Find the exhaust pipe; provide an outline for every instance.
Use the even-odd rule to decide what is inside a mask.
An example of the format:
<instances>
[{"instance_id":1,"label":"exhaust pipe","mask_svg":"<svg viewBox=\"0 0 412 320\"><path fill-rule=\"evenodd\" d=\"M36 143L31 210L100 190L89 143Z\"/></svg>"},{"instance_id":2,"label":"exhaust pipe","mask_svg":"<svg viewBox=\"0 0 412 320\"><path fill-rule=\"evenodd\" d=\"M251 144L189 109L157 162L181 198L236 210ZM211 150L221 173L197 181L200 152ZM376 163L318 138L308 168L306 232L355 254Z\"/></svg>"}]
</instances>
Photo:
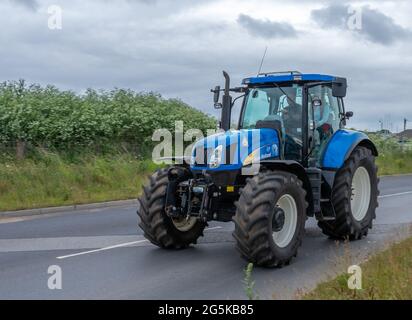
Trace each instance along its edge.
<instances>
[{"instance_id":1,"label":"exhaust pipe","mask_svg":"<svg viewBox=\"0 0 412 320\"><path fill-rule=\"evenodd\" d=\"M222 104L221 123L221 127L224 131L228 131L230 129L231 123L231 114L232 98L230 95L230 78L227 72L223 70L223 75L225 79L225 85L224 94L222 100Z\"/></svg>"}]
</instances>

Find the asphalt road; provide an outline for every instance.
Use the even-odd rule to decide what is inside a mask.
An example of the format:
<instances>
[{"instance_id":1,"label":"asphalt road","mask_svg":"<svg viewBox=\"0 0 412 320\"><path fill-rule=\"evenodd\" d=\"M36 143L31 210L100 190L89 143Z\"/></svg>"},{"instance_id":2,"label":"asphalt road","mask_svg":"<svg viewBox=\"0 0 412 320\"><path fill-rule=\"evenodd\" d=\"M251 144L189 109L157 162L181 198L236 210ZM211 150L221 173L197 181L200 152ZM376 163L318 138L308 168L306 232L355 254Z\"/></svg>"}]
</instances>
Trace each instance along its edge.
<instances>
[{"instance_id":1,"label":"asphalt road","mask_svg":"<svg viewBox=\"0 0 412 320\"><path fill-rule=\"evenodd\" d=\"M146 241L137 227L136 207L121 207L113 209L101 209L54 214L34 218L0 220L0 299L215 299L246 299L243 285L245 261L238 256L231 234L233 223L211 223L199 245L182 251L167 251L159 249ZM412 175L404 176L382 177L380 187L381 193L375 226L367 238L347 244L334 242L321 234L313 218L307 221L305 239L298 256L291 265L281 269L268 269L256 268L253 272L255 291L260 299L275 298L294 298L314 287L316 283L346 269L350 264L357 263L374 252L383 248L392 242L412 234ZM59 265L62 273L62 289L48 289L49 266Z\"/></svg>"}]
</instances>

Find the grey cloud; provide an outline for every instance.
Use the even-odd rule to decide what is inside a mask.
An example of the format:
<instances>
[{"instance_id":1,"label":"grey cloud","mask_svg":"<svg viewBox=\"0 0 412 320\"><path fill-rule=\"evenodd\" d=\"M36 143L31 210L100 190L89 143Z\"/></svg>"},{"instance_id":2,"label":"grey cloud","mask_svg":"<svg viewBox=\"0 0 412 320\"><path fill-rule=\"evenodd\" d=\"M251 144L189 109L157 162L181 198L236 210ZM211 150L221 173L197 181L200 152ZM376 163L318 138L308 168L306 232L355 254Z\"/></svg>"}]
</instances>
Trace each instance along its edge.
<instances>
[{"instance_id":1,"label":"grey cloud","mask_svg":"<svg viewBox=\"0 0 412 320\"><path fill-rule=\"evenodd\" d=\"M363 6L361 12L362 22L362 26L360 30L355 29L356 33L368 40L375 43L386 45L390 45L398 40L402 40L412 37L412 32L411 31L397 24L391 17L386 15L379 11L368 6ZM314 10L311 13L311 18L321 26L326 28L331 27L333 28L348 29L347 23L350 13L348 13L349 5L337 4L333 4L323 8Z\"/></svg>"},{"instance_id":2,"label":"grey cloud","mask_svg":"<svg viewBox=\"0 0 412 320\"><path fill-rule=\"evenodd\" d=\"M293 26L288 23L284 22L280 22L265 20L256 19L252 17L245 14L240 14L237 20L237 22L251 34L257 36L268 39L274 38L293 37L297 37L297 32Z\"/></svg>"},{"instance_id":3,"label":"grey cloud","mask_svg":"<svg viewBox=\"0 0 412 320\"><path fill-rule=\"evenodd\" d=\"M363 12L362 30L360 32L366 36L370 41L380 43L386 45L392 44L393 42L411 37L412 33L410 30L406 29L399 25L390 17L376 10L372 9L368 7L364 7L362 12Z\"/></svg>"},{"instance_id":4,"label":"grey cloud","mask_svg":"<svg viewBox=\"0 0 412 320\"><path fill-rule=\"evenodd\" d=\"M50 32L40 10L35 14L18 11L27 19L15 19L15 7L7 1L0 3L0 11L3 15L2 24L5 32L0 33L0 81L23 78L31 83L52 84L64 89L70 89L81 92L88 87L110 89L114 87L131 88L137 91L156 91L167 97L176 97L197 108L217 116L220 112L214 110L209 89L223 82L221 70L226 70L230 73L233 87L240 85L242 78L256 74L264 48L260 38L254 37L246 40L239 32L239 23L233 23L225 17L215 19L190 17L192 6L188 0L182 0L187 4L176 7L170 0L160 1L155 5L123 0L118 2L97 0L52 0L67 9L63 30ZM408 108L410 79L410 70L412 70L411 43L405 41L401 46L382 46L380 55L376 55L376 47L350 43L344 36L335 40L338 46L352 50L339 50L324 43L316 29L281 45L270 44L264 65L264 71L285 70L299 70L303 72L332 74L347 77L349 82L348 96L345 101L348 109L354 111L355 115L348 124L352 127L375 129L379 127L378 121L384 112L390 112L393 120L401 122L403 117L412 118L412 111ZM399 60L404 64L394 75L393 69L398 68ZM239 112L240 101L234 106L234 112ZM49 0L39 1L41 6L47 4Z\"/></svg>"},{"instance_id":5,"label":"grey cloud","mask_svg":"<svg viewBox=\"0 0 412 320\"><path fill-rule=\"evenodd\" d=\"M333 4L326 7L320 9L312 10L311 14L311 18L318 23L321 27L336 27L343 28L346 26L346 22L348 17L348 10L349 6L345 5L337 4Z\"/></svg>"},{"instance_id":6,"label":"grey cloud","mask_svg":"<svg viewBox=\"0 0 412 320\"><path fill-rule=\"evenodd\" d=\"M38 9L39 5L37 1L38 0L10 0L10 1L26 8L32 11L36 11Z\"/></svg>"}]
</instances>

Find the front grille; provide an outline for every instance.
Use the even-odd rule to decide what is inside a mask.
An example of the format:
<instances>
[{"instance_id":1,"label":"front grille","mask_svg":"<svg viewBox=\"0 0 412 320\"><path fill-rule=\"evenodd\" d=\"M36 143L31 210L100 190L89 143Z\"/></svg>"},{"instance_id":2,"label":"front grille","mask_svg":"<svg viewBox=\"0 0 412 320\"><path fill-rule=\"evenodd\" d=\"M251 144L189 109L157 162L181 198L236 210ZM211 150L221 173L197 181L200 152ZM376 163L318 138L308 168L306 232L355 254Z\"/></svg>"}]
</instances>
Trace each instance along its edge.
<instances>
[{"instance_id":1,"label":"front grille","mask_svg":"<svg viewBox=\"0 0 412 320\"><path fill-rule=\"evenodd\" d=\"M240 171L236 170L230 170L232 171L228 171L210 172L210 175L214 184L218 186L223 186L232 185L232 186L236 184L236 179Z\"/></svg>"}]
</instances>

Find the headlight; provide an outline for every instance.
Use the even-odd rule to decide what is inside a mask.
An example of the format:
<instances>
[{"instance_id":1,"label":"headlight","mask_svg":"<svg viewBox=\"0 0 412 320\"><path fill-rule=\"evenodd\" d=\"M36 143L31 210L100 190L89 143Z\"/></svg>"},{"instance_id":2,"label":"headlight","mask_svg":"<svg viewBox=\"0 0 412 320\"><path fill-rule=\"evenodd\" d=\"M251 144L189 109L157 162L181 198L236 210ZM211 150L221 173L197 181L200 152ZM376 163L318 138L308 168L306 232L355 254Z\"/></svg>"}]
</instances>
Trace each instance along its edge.
<instances>
[{"instance_id":1,"label":"headlight","mask_svg":"<svg viewBox=\"0 0 412 320\"><path fill-rule=\"evenodd\" d=\"M261 149L257 149L250 154L249 154L243 162L243 166L247 166L259 160L260 150Z\"/></svg>"},{"instance_id":2,"label":"headlight","mask_svg":"<svg viewBox=\"0 0 412 320\"><path fill-rule=\"evenodd\" d=\"M220 166L222 159L223 150L223 146L221 145L219 145L219 146L215 148L210 158L210 159L209 163L211 168L216 168Z\"/></svg>"}]
</instances>

